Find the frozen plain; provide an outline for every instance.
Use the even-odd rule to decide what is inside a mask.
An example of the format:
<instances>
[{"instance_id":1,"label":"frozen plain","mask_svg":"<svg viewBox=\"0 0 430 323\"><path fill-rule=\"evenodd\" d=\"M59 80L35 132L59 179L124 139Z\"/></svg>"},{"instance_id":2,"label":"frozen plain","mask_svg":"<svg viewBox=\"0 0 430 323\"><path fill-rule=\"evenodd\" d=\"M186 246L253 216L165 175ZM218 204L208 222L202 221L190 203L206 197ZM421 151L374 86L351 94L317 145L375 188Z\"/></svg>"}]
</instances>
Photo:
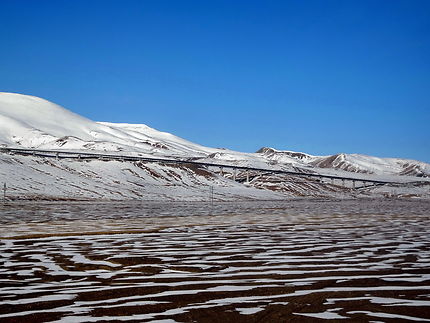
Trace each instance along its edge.
<instances>
[{"instance_id":1,"label":"frozen plain","mask_svg":"<svg viewBox=\"0 0 430 323\"><path fill-rule=\"evenodd\" d=\"M225 321L250 322L301 322L305 320L334 319L357 321L430 321L430 202L425 200L374 199L356 200L320 200L297 199L288 201L268 201L208 203L156 202L99 203L91 202L14 202L1 205L0 321L5 322L92 322L114 321L215 322Z\"/></svg>"}]
</instances>

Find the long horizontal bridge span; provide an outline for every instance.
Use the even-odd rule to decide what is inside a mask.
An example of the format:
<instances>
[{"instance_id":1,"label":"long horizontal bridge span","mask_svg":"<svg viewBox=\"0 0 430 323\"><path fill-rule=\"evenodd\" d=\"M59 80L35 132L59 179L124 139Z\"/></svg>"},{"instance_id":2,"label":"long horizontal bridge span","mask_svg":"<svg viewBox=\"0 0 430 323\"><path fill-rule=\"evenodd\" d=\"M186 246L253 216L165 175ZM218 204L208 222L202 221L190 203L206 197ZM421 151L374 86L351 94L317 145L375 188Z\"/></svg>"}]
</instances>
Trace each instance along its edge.
<instances>
[{"instance_id":1,"label":"long horizontal bridge span","mask_svg":"<svg viewBox=\"0 0 430 323\"><path fill-rule=\"evenodd\" d=\"M201 162L190 159L158 158L138 156L111 154L66 151L58 150L45 150L20 148L0 147L0 152L10 154L60 159L93 160L103 160L108 161L112 160L121 161L138 161L150 163L185 165L193 165L210 168L218 168L220 174L224 176L224 170L230 170L232 173L232 179L241 182L249 182L250 178L250 172L254 172L259 173L258 176L274 174L295 176L315 178L321 180L323 179L330 180L333 185L335 181L340 181L344 187L346 182L352 183L352 188L361 188L378 185L393 184L407 184L407 183L391 181L375 180L370 179L329 175L292 171L278 170L269 169L234 165L213 163ZM245 178L236 178L237 171L246 171ZM363 185L359 187L355 185L360 181ZM414 183L419 182L414 180ZM257 176L254 174L253 178Z\"/></svg>"}]
</instances>

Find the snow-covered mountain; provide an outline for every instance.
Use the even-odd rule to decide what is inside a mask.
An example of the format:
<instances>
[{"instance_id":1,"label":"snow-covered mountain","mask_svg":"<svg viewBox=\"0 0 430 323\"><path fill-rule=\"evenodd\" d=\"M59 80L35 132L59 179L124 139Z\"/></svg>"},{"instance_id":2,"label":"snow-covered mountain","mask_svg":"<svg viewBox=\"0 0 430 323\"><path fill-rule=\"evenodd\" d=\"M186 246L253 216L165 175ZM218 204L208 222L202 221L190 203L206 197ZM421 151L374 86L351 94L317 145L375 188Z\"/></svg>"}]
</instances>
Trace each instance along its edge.
<instances>
[{"instance_id":1,"label":"snow-covered mountain","mask_svg":"<svg viewBox=\"0 0 430 323\"><path fill-rule=\"evenodd\" d=\"M211 150L168 133L161 132L144 125L97 123L74 113L46 100L32 96L9 93L0 93L0 143L4 146L19 146L28 148L49 149L82 150L139 152L143 153L168 155L185 154L189 155L211 153Z\"/></svg>"},{"instance_id":2,"label":"snow-covered mountain","mask_svg":"<svg viewBox=\"0 0 430 323\"><path fill-rule=\"evenodd\" d=\"M291 170L311 173L371 178L390 179L402 177L403 181L430 177L430 165L422 162L392 158L380 158L355 154L341 154L330 156L314 156L300 152L280 151L270 148L263 148L255 153L245 153L222 149L211 148L196 144L168 133L159 131L142 124L121 124L93 121L78 115L58 105L34 96L0 92L0 146L7 147L53 150L107 152L114 154L181 158L213 163L255 167L256 168ZM10 183L14 181L10 174L19 172L22 180L15 180L17 191L27 190L28 179L34 178L33 186L39 191L46 190L44 182L50 182L57 192L64 188L64 183L56 188L58 178L63 178L66 183L74 182L73 186L63 192L61 196L70 196L82 182L87 186L86 193L81 196L94 196L88 193L117 186L119 191L113 194L110 198L121 196L134 198L140 194L130 188L126 193L123 186L111 184L123 181L142 186L141 180L147 183L154 182L151 190L146 189L146 196L168 196L172 191L171 187L168 195L159 187L176 186L181 187L179 196L186 198L198 196L197 192L207 196L207 187L215 184L222 188L223 196L237 196L259 198L279 197L288 193L292 196L303 196L308 195L325 196L328 189L330 197L337 194L343 190L335 187L324 187L309 180L296 179L289 184L272 184L282 182L278 178L258 176L247 187L217 175L194 169L181 169L159 165L136 165L126 169L119 163L111 161L108 168L104 163L102 168L110 177L109 183L104 183L102 178L95 176L101 165L95 162L84 165L68 161L44 162L42 167L40 159L27 157L13 157L0 154L0 176L4 177L3 181ZM43 179L33 174L45 174ZM53 195L49 190L44 195Z\"/></svg>"},{"instance_id":3,"label":"snow-covered mountain","mask_svg":"<svg viewBox=\"0 0 430 323\"><path fill-rule=\"evenodd\" d=\"M430 175L430 165L422 162L392 158L380 158L355 154L339 154L331 156L313 156L305 153L286 151L279 151L272 148L263 148L254 154L205 147L180 138L169 133L159 131L142 124L119 124L103 122L95 122L74 113L58 105L37 97L11 93L0 93L0 145L5 146L43 149L84 150L148 154L159 156L178 156L186 158L192 157L259 167L275 166L284 167L327 168L338 169L350 172L383 175L408 175L425 177Z\"/></svg>"},{"instance_id":4,"label":"snow-covered mountain","mask_svg":"<svg viewBox=\"0 0 430 323\"><path fill-rule=\"evenodd\" d=\"M286 151L281 151L265 147L256 152L263 155L269 160L279 163L286 164L288 163L303 166L312 166L317 168L341 170L354 173L381 175L405 175L421 177L430 177L430 164L414 160L394 158L382 158L357 154L339 154L328 156L313 156L305 153Z\"/></svg>"}]
</instances>

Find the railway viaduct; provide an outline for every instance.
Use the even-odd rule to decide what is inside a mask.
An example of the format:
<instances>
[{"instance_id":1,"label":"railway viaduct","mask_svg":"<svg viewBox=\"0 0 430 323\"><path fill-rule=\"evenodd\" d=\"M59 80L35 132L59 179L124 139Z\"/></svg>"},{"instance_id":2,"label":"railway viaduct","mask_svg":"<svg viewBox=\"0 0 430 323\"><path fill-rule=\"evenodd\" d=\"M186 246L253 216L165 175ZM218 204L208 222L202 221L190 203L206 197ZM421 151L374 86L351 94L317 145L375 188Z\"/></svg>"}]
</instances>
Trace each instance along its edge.
<instances>
[{"instance_id":1,"label":"railway viaduct","mask_svg":"<svg viewBox=\"0 0 430 323\"><path fill-rule=\"evenodd\" d=\"M286 175L311 178L321 181L325 180L334 185L339 185L355 189L390 184L406 184L401 182L378 180L363 178L319 174L307 172L280 170L223 164L203 162L199 161L194 158L185 159L173 158L161 158L112 154L97 153L77 152L58 150L45 150L18 148L0 147L0 152L8 154L40 157L47 158L85 160L124 161L165 164L186 165L192 165L209 169L223 176L228 175L229 178L238 182L245 183L250 181L258 176L267 175Z\"/></svg>"}]
</instances>

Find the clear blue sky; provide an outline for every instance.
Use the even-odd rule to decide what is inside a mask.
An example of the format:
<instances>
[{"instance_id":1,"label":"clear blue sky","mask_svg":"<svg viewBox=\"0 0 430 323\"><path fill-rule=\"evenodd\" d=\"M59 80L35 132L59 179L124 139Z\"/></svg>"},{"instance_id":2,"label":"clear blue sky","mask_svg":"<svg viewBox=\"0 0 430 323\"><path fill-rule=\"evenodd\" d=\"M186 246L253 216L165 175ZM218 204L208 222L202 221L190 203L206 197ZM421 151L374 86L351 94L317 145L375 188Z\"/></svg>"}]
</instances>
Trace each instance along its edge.
<instances>
[{"instance_id":1,"label":"clear blue sky","mask_svg":"<svg viewBox=\"0 0 430 323\"><path fill-rule=\"evenodd\" d=\"M0 0L0 91L16 92L43 97L96 121L142 123L204 145L253 152L263 146L306 152L313 154L360 153L386 157L406 157L430 162L430 1L363 0L279 1L189 1L185 0L93 1L66 0L44 1Z\"/></svg>"}]
</instances>

